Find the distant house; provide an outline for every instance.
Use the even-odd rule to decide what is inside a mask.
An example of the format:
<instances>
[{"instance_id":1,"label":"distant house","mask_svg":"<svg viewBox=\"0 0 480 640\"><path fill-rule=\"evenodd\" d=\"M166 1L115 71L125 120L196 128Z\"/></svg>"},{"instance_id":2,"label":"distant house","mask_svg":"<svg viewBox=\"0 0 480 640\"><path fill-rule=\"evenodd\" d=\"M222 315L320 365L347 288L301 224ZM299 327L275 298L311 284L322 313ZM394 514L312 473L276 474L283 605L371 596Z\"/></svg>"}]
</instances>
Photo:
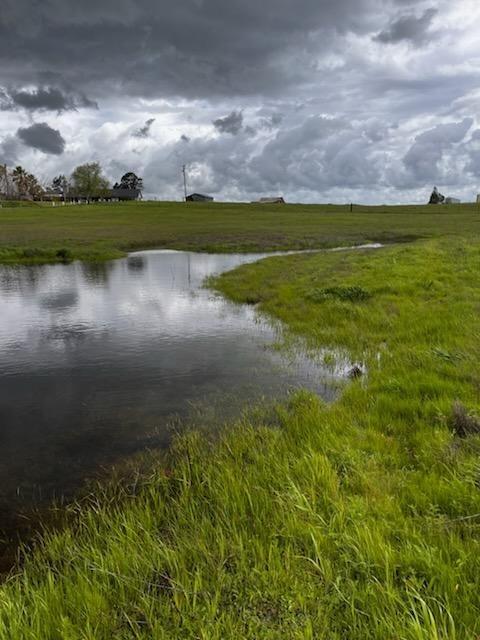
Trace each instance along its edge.
<instances>
[{"instance_id":1,"label":"distant house","mask_svg":"<svg viewBox=\"0 0 480 640\"><path fill-rule=\"evenodd\" d=\"M460 199L458 199L454 197L446 197L445 202L445 204L458 204L461 202Z\"/></svg>"},{"instance_id":2,"label":"distant house","mask_svg":"<svg viewBox=\"0 0 480 640\"><path fill-rule=\"evenodd\" d=\"M275 197L263 197L258 200L258 203L267 204L285 204L285 201L283 197L279 196Z\"/></svg>"},{"instance_id":3,"label":"distant house","mask_svg":"<svg viewBox=\"0 0 480 640\"><path fill-rule=\"evenodd\" d=\"M194 194L191 194L186 197L186 201L191 202L210 202L214 200L214 198L210 196L202 194L196 193L192 193Z\"/></svg>"},{"instance_id":4,"label":"distant house","mask_svg":"<svg viewBox=\"0 0 480 640\"><path fill-rule=\"evenodd\" d=\"M126 201L139 200L141 197L141 193L140 189L133 188L129 189L120 187L116 188L110 189L110 194L105 197L108 199L119 201Z\"/></svg>"},{"instance_id":5,"label":"distant house","mask_svg":"<svg viewBox=\"0 0 480 640\"><path fill-rule=\"evenodd\" d=\"M105 190L100 194L90 196L80 193L72 193L67 197L71 201L80 203L85 202L95 202L128 201L135 201L141 199L141 191L138 189L130 189L113 187L115 188Z\"/></svg>"},{"instance_id":6,"label":"distant house","mask_svg":"<svg viewBox=\"0 0 480 640\"><path fill-rule=\"evenodd\" d=\"M51 202L54 202L63 200L63 194L57 192L51 191L46 191L43 193L38 197L35 199L39 200Z\"/></svg>"}]
</instances>

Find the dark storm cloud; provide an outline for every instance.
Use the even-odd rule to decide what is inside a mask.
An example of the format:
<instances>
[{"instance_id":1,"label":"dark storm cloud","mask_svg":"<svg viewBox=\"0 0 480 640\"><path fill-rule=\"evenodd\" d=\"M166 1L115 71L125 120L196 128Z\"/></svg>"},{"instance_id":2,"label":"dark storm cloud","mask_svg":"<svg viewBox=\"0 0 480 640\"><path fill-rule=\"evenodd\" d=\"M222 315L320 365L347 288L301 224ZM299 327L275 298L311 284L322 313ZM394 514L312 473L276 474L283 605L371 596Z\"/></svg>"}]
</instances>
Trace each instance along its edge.
<instances>
[{"instance_id":1,"label":"dark storm cloud","mask_svg":"<svg viewBox=\"0 0 480 640\"><path fill-rule=\"evenodd\" d=\"M59 131L50 127L47 123L37 123L25 128L19 128L17 132L17 137L26 145L47 154L59 155L63 153L65 146L65 141Z\"/></svg>"},{"instance_id":2,"label":"dark storm cloud","mask_svg":"<svg viewBox=\"0 0 480 640\"><path fill-rule=\"evenodd\" d=\"M437 13L437 9L431 8L423 13L419 18L414 15L404 15L393 21L388 28L380 32L374 39L379 42L387 44L397 43L403 41L409 41L414 44L418 45L430 39L433 35L429 30L433 19Z\"/></svg>"},{"instance_id":3,"label":"dark storm cloud","mask_svg":"<svg viewBox=\"0 0 480 640\"><path fill-rule=\"evenodd\" d=\"M26 91L15 91L11 93L11 98L13 105L23 107L28 110L39 110L43 109L60 111L64 110L75 109L74 101L69 97L64 95L61 91L55 88L44 89L40 88L32 92Z\"/></svg>"},{"instance_id":4,"label":"dark storm cloud","mask_svg":"<svg viewBox=\"0 0 480 640\"><path fill-rule=\"evenodd\" d=\"M141 138L145 138L149 137L151 127L155 121L155 118L151 118L147 120L143 126L136 130L132 133L132 137Z\"/></svg>"},{"instance_id":5,"label":"dark storm cloud","mask_svg":"<svg viewBox=\"0 0 480 640\"><path fill-rule=\"evenodd\" d=\"M18 108L22 108L28 111L40 110L61 112L63 111L76 110L83 107L98 108L98 105L83 94L75 95L64 92L60 89L55 87L40 87L33 90L0 90L0 110L12 110Z\"/></svg>"},{"instance_id":6,"label":"dark storm cloud","mask_svg":"<svg viewBox=\"0 0 480 640\"><path fill-rule=\"evenodd\" d=\"M149 96L181 95L190 97L199 96L263 94L285 91L287 87L310 79L309 61L323 47L328 47L334 33L366 33L380 27L377 15L372 9L380 0L265 0L260 3L256 0L181 0L177 2L152 0L90 0L79 3L75 0L53 0L33 3L29 0L4 0L0 22L0 55L3 61L2 75L8 83L38 83L40 78L56 78L82 89L93 87L98 94L109 95L114 87L117 92ZM290 57L296 53L305 57L304 65Z\"/></svg>"},{"instance_id":7,"label":"dark storm cloud","mask_svg":"<svg viewBox=\"0 0 480 640\"><path fill-rule=\"evenodd\" d=\"M50 174L68 173L73 165L99 158L113 181L124 167L143 176L150 195L175 197L182 186L180 167L187 163L191 190L211 192L221 198L248 199L277 192L311 200L332 196L344 202L354 191L359 199L372 201L372 193L384 201L413 188L422 191L433 178L440 188L443 180L465 180L480 168L480 141L467 138L472 116L477 115L480 45L476 45L475 26L480 14L472 0L329 0L145 0L3 0L0 20L0 101L1 148L0 152ZM13 133L41 109L52 128L56 111L71 139L68 156L56 158L65 141L40 144L52 154L47 158L31 153ZM133 140L150 138L153 112L156 117L155 144L132 144ZM97 99L102 109L86 113L81 109Z\"/></svg>"},{"instance_id":8,"label":"dark storm cloud","mask_svg":"<svg viewBox=\"0 0 480 640\"><path fill-rule=\"evenodd\" d=\"M241 111L232 111L230 114L222 118L216 119L213 123L214 127L221 133L228 133L233 135L237 135L241 131L243 127L243 115Z\"/></svg>"}]
</instances>

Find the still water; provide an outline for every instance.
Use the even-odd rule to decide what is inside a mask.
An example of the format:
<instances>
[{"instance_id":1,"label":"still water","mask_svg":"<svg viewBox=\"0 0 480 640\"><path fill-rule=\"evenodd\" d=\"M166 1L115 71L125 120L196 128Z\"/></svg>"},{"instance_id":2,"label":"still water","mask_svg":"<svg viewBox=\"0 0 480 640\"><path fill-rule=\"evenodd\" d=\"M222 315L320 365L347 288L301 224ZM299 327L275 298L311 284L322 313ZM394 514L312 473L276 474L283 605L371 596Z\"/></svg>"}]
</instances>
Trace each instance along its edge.
<instances>
[{"instance_id":1,"label":"still water","mask_svg":"<svg viewBox=\"0 0 480 640\"><path fill-rule=\"evenodd\" d=\"M264 257L260 255L213 255L168 251L151 251L132 254L125 259L103 264L74 263L69 265L0 267L0 516L15 504L25 504L69 494L98 469L146 447L166 445L171 435L170 425L181 420L222 420L261 398L272 399L293 388L306 387L329 397L341 372L323 369L304 356L284 357L272 348L278 331L251 306L235 305L201 286L206 277Z\"/></svg>"}]
</instances>

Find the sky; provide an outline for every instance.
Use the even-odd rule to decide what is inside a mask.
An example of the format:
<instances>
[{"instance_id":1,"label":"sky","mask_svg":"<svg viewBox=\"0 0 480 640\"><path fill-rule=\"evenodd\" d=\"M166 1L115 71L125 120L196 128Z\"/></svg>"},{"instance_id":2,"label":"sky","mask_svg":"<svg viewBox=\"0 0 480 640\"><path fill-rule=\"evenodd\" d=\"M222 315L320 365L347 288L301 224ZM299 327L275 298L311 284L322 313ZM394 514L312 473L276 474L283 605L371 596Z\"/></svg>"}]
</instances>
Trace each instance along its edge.
<instances>
[{"instance_id":1,"label":"sky","mask_svg":"<svg viewBox=\"0 0 480 640\"><path fill-rule=\"evenodd\" d=\"M418 203L427 201L434 184L444 194L472 201L480 190L480 2L472 0L183 0L2 0L0 26L0 163L23 166L47 185L56 174L70 174L77 165L98 160L112 183L129 170L144 178L145 197L179 201L183 195L181 167L187 165L188 190L211 194L217 200L240 201L282 195L290 202Z\"/></svg>"}]
</instances>

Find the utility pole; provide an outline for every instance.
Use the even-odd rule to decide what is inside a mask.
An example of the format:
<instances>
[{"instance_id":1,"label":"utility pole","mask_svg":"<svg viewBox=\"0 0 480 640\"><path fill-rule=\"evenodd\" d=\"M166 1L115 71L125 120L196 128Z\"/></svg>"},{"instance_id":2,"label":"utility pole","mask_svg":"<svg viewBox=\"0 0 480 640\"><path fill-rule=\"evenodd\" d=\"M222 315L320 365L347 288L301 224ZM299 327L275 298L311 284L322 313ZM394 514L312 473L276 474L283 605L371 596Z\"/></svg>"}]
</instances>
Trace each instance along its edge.
<instances>
[{"instance_id":1,"label":"utility pole","mask_svg":"<svg viewBox=\"0 0 480 640\"><path fill-rule=\"evenodd\" d=\"M185 202L187 202L187 190L186 171L186 167L185 163L182 167L183 178L184 188L184 194Z\"/></svg>"}]
</instances>

